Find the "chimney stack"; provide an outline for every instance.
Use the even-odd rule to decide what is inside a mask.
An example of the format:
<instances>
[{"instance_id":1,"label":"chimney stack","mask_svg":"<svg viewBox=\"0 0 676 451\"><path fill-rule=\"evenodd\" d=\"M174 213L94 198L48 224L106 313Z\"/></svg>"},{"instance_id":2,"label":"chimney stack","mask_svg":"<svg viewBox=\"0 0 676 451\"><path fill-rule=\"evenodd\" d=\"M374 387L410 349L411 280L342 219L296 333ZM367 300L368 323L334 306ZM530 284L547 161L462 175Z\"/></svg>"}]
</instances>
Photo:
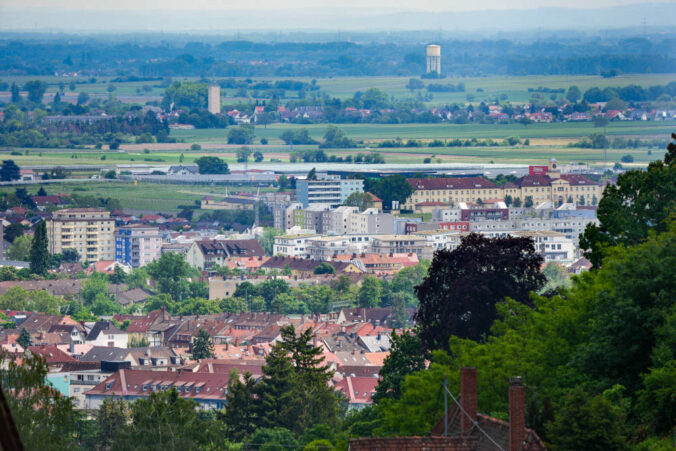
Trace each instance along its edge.
<instances>
[{"instance_id":1,"label":"chimney stack","mask_svg":"<svg viewBox=\"0 0 676 451\"><path fill-rule=\"evenodd\" d=\"M526 426L525 423L525 390L520 376L510 377L509 396L509 422L510 444L510 451L518 451L522 449L522 445L525 439Z\"/></svg>"},{"instance_id":2,"label":"chimney stack","mask_svg":"<svg viewBox=\"0 0 676 451\"><path fill-rule=\"evenodd\" d=\"M461 367L460 382L460 400L462 408L466 414L463 414L461 418L461 430L463 435L468 435L477 419L477 373L475 367Z\"/></svg>"}]
</instances>

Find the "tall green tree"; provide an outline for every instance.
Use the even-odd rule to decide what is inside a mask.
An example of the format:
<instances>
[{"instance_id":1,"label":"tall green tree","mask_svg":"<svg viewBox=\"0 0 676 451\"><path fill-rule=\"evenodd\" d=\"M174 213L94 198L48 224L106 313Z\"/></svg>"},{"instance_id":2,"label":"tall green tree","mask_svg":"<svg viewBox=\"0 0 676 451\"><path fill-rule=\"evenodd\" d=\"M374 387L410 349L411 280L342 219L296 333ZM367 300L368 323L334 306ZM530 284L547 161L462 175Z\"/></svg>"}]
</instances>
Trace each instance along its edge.
<instances>
[{"instance_id":1,"label":"tall green tree","mask_svg":"<svg viewBox=\"0 0 676 451\"><path fill-rule=\"evenodd\" d=\"M291 358L287 355L287 351L281 343L277 342L271 347L271 351L266 357L263 369L263 375L256 389L259 401L258 426L263 428L284 427L288 429L295 429L298 418L298 401L295 397L295 388L297 383Z\"/></svg>"},{"instance_id":2,"label":"tall green tree","mask_svg":"<svg viewBox=\"0 0 676 451\"><path fill-rule=\"evenodd\" d=\"M214 357L214 346L213 341L211 337L208 332L204 329L200 329L192 344L192 353L193 359L199 360L202 359L208 359Z\"/></svg>"},{"instance_id":3,"label":"tall green tree","mask_svg":"<svg viewBox=\"0 0 676 451\"><path fill-rule=\"evenodd\" d=\"M228 438L235 441L241 441L252 434L256 428L257 400L255 396L256 388L256 381L248 371L242 375L235 369L231 371L227 389L225 407L224 411L219 414L219 418L225 423L227 428Z\"/></svg>"},{"instance_id":4,"label":"tall green tree","mask_svg":"<svg viewBox=\"0 0 676 451\"><path fill-rule=\"evenodd\" d=\"M376 277L370 276L366 276L363 280L358 292L357 303L359 307L377 307L380 303L381 292L382 290L380 281Z\"/></svg>"},{"instance_id":5,"label":"tall green tree","mask_svg":"<svg viewBox=\"0 0 676 451\"><path fill-rule=\"evenodd\" d=\"M48 248L48 240L46 226L46 221L41 221L36 228L31 245L30 254L30 270L32 274L42 275L46 275L50 266L50 256Z\"/></svg>"},{"instance_id":6,"label":"tall green tree","mask_svg":"<svg viewBox=\"0 0 676 451\"><path fill-rule=\"evenodd\" d=\"M39 80L33 80L27 82L24 86L24 90L28 91L28 99L32 102L37 103L41 103L45 92L47 88L47 83Z\"/></svg>"},{"instance_id":7,"label":"tall green tree","mask_svg":"<svg viewBox=\"0 0 676 451\"><path fill-rule=\"evenodd\" d=\"M157 282L157 286L160 293L169 294L173 300L178 302L186 299L189 295L189 285L187 279L191 270L183 255L171 252L161 256L159 260L154 261L147 265L146 269L149 275Z\"/></svg>"},{"instance_id":8,"label":"tall green tree","mask_svg":"<svg viewBox=\"0 0 676 451\"><path fill-rule=\"evenodd\" d=\"M126 426L129 416L127 403L121 399L105 398L96 415L97 435L98 446L105 448L111 446L114 442L119 431Z\"/></svg>"},{"instance_id":9,"label":"tall green tree","mask_svg":"<svg viewBox=\"0 0 676 451\"><path fill-rule=\"evenodd\" d=\"M20 170L19 166L17 166L13 160L3 160L2 165L0 168L0 181L9 181L18 180L20 177Z\"/></svg>"},{"instance_id":10,"label":"tall green tree","mask_svg":"<svg viewBox=\"0 0 676 451\"><path fill-rule=\"evenodd\" d=\"M426 354L422 347L422 343L417 335L405 331L400 335L393 332L391 336L391 347L389 355L385 359L379 374L381 378L376 388L376 392L372 399L377 403L385 399L398 399L401 395L402 386L406 376L425 369Z\"/></svg>"},{"instance_id":11,"label":"tall green tree","mask_svg":"<svg viewBox=\"0 0 676 451\"><path fill-rule=\"evenodd\" d=\"M549 425L549 433L552 443L552 449L556 451L576 451L581 449L602 451L607 450L623 450L627 448L623 428L625 418L620 408L615 406L601 395L592 396L580 387L576 387L567 397L561 409L557 412L555 421Z\"/></svg>"},{"instance_id":12,"label":"tall green tree","mask_svg":"<svg viewBox=\"0 0 676 451\"><path fill-rule=\"evenodd\" d=\"M198 170L200 174L229 174L229 169L227 163L218 157L212 156L205 156L198 158L195 162L198 166Z\"/></svg>"},{"instance_id":13,"label":"tall green tree","mask_svg":"<svg viewBox=\"0 0 676 451\"><path fill-rule=\"evenodd\" d=\"M77 422L80 416L73 406L71 399L62 395L46 382L48 371L46 362L38 356L26 354L19 364L15 359L6 359L7 366L0 366L0 385L25 449L30 450L63 449L77 449L77 444L75 432Z\"/></svg>"},{"instance_id":14,"label":"tall green tree","mask_svg":"<svg viewBox=\"0 0 676 451\"><path fill-rule=\"evenodd\" d=\"M32 345L32 338L30 334L24 326L21 330L19 337L17 339L17 343L22 346L22 348L26 349L27 347Z\"/></svg>"},{"instance_id":15,"label":"tall green tree","mask_svg":"<svg viewBox=\"0 0 676 451\"><path fill-rule=\"evenodd\" d=\"M662 232L667 229L667 219L676 209L676 145L673 141L669 145L663 161L656 161L649 164L647 170L631 170L620 175L616 184L607 185L597 211L599 225L589 224L580 238L580 247L585 250L585 256L598 268L608 248L618 244L633 245L645 240L651 230ZM672 135L672 139L676 140L676 135Z\"/></svg>"},{"instance_id":16,"label":"tall green tree","mask_svg":"<svg viewBox=\"0 0 676 451\"><path fill-rule=\"evenodd\" d=\"M140 449L157 450L220 449L226 445L223 425L220 421L202 419L198 411L198 404L192 399L181 398L175 388L166 391L152 392L148 398L135 400L130 406L131 414L131 421L129 425L118 432L112 448L114 450Z\"/></svg>"}]
</instances>

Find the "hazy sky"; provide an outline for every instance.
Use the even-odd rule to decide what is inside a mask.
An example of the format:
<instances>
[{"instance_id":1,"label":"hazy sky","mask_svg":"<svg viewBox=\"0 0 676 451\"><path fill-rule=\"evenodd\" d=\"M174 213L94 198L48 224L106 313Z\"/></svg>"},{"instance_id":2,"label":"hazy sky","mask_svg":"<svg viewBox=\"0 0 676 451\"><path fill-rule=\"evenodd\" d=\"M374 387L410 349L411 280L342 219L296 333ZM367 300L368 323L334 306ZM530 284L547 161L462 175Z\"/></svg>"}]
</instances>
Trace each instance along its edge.
<instances>
[{"instance_id":1,"label":"hazy sky","mask_svg":"<svg viewBox=\"0 0 676 451\"><path fill-rule=\"evenodd\" d=\"M648 3L637 0L472 0L332 0L250 0L244 1L236 0L41 0L0 0L0 8L44 8L84 10L151 10L155 9L190 10L239 10L305 8L343 8L347 7L362 8L383 8L384 12L396 9L438 11L461 11L517 9L531 9L545 7L590 8L608 7L627 4ZM675 0L650 0L650 3L673 3Z\"/></svg>"}]
</instances>

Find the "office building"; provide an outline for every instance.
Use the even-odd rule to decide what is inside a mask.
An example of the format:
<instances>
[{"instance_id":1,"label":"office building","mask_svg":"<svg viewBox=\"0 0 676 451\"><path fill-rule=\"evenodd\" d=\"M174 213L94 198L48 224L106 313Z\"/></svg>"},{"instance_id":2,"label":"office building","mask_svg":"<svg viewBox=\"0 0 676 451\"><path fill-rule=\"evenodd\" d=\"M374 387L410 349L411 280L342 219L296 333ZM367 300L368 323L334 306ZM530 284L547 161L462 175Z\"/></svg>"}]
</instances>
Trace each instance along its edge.
<instances>
[{"instance_id":1,"label":"office building","mask_svg":"<svg viewBox=\"0 0 676 451\"><path fill-rule=\"evenodd\" d=\"M103 260L113 261L115 257L115 222L110 217L110 212L102 209L92 208L74 208L55 211L51 219L47 223L47 231L49 242L49 250L51 254L61 253L65 249L74 249L78 252L81 262L95 262Z\"/></svg>"}]
</instances>

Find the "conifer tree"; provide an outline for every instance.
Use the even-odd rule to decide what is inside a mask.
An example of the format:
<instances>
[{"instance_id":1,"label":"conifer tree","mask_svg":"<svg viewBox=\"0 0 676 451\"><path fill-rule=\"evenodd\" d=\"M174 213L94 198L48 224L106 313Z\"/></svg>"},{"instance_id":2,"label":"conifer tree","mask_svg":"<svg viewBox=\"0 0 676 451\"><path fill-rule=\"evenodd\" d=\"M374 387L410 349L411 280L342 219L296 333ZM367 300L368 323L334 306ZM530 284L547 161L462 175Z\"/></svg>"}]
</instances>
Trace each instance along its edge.
<instances>
[{"instance_id":1,"label":"conifer tree","mask_svg":"<svg viewBox=\"0 0 676 451\"><path fill-rule=\"evenodd\" d=\"M237 370L233 369L230 374L226 396L226 403L225 412L219 413L219 417L227 426L228 434L228 438L235 441L241 441L246 437L252 434L256 428L255 420L256 420L257 401L254 396L256 381L248 371L241 377Z\"/></svg>"},{"instance_id":2,"label":"conifer tree","mask_svg":"<svg viewBox=\"0 0 676 451\"><path fill-rule=\"evenodd\" d=\"M24 326L21 331L19 336L17 339L17 343L20 345L25 349L29 346L33 345L32 344L32 338L30 334Z\"/></svg>"},{"instance_id":3,"label":"conifer tree","mask_svg":"<svg viewBox=\"0 0 676 451\"><path fill-rule=\"evenodd\" d=\"M198 360L203 359L214 358L214 346L211 337L207 331L203 329L201 329L198 334L193 343L193 348L192 350L193 358Z\"/></svg>"},{"instance_id":4,"label":"conifer tree","mask_svg":"<svg viewBox=\"0 0 676 451\"><path fill-rule=\"evenodd\" d=\"M48 249L48 241L46 227L46 222L42 221L37 227L35 232L30 251L30 272L33 274L46 275L49 268L50 257Z\"/></svg>"},{"instance_id":5,"label":"conifer tree","mask_svg":"<svg viewBox=\"0 0 676 451\"><path fill-rule=\"evenodd\" d=\"M272 347L270 352L266 358L266 363L263 369L263 376L258 385L257 390L259 401L259 412L258 419L259 427L265 428L284 427L291 430L295 429L296 417L294 410L296 405L294 394L297 383L291 358L287 354L286 350L281 343L275 343Z\"/></svg>"}]
</instances>

